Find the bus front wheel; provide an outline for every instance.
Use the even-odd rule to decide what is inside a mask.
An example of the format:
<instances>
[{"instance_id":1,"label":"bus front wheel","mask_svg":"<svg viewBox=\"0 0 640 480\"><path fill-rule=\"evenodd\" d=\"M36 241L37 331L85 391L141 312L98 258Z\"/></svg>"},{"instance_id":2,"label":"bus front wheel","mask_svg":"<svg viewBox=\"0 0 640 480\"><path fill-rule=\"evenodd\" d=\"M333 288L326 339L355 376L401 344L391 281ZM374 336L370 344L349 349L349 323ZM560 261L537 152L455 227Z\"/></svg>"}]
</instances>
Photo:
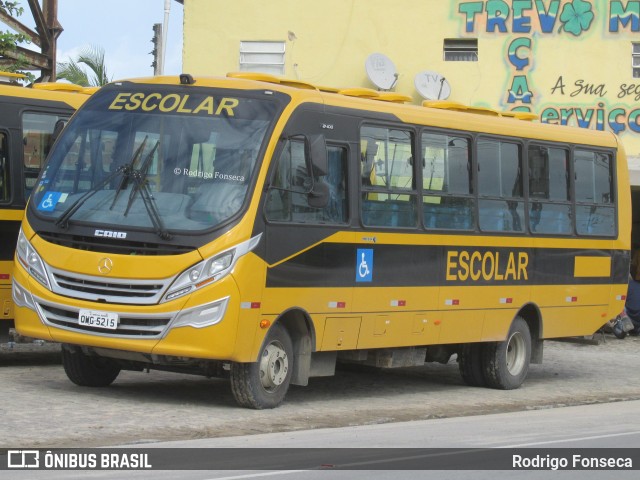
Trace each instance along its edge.
<instances>
[{"instance_id":1,"label":"bus front wheel","mask_svg":"<svg viewBox=\"0 0 640 480\"><path fill-rule=\"evenodd\" d=\"M282 403L290 385L293 363L293 350L291 338L285 328L278 324L274 324L271 328L265 339L259 359L254 363L232 363L230 372L231 386L234 397L240 406L256 409L266 409L276 407Z\"/></svg>"},{"instance_id":2,"label":"bus front wheel","mask_svg":"<svg viewBox=\"0 0 640 480\"><path fill-rule=\"evenodd\" d=\"M68 378L75 384L79 386L96 387L105 387L111 384L117 377L122 369L112 360L96 356L85 355L79 348L68 347L66 346L62 348L62 359L65 372Z\"/></svg>"},{"instance_id":3,"label":"bus front wheel","mask_svg":"<svg viewBox=\"0 0 640 480\"><path fill-rule=\"evenodd\" d=\"M488 387L506 390L515 389L521 386L528 372L531 354L531 336L529 328L525 320L521 317L516 317L511 326L505 341L487 344L484 348L483 357L484 378Z\"/></svg>"}]
</instances>

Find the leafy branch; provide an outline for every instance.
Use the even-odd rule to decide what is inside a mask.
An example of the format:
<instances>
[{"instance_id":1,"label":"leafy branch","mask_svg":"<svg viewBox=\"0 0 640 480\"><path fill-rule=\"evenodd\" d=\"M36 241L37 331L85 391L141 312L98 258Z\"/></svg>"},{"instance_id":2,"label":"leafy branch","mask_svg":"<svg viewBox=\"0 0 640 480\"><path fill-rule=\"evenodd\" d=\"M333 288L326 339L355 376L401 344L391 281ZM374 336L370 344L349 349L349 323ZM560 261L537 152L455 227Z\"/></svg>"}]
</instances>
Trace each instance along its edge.
<instances>
[{"instance_id":1,"label":"leafy branch","mask_svg":"<svg viewBox=\"0 0 640 480\"><path fill-rule=\"evenodd\" d=\"M15 52L18 44L25 43L30 43L30 38L21 33L14 33L6 30L0 32L0 56L4 56L9 52ZM3 69L7 71L24 74L31 83L35 80L35 76L31 72L21 71L29 65L27 60L23 55L19 55L11 64L3 65ZM3 13L13 17L18 17L22 15L24 11L23 7L19 6L19 1L12 1L0 0L0 10Z\"/></svg>"},{"instance_id":2,"label":"leafy branch","mask_svg":"<svg viewBox=\"0 0 640 480\"><path fill-rule=\"evenodd\" d=\"M57 66L57 78L64 79L72 83L83 86L102 86L111 81L107 73L105 62L105 54L104 49L95 46L86 49L81 52L77 59L72 59L67 62L60 62ZM89 69L91 76L82 68L85 66Z\"/></svg>"}]
</instances>

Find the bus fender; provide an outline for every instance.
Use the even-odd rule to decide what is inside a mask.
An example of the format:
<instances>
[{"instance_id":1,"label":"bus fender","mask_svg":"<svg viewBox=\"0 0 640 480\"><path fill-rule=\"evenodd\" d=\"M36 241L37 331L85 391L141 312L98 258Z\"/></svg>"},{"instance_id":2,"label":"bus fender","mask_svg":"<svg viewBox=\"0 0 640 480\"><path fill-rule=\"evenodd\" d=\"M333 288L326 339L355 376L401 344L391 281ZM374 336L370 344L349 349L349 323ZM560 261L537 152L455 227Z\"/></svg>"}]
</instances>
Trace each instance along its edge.
<instances>
[{"instance_id":1,"label":"bus fender","mask_svg":"<svg viewBox=\"0 0 640 480\"><path fill-rule=\"evenodd\" d=\"M316 338L314 326L309 314L302 309L293 308L283 312L275 322L284 326L291 337L294 357L291 384L303 386L308 385L308 380L311 375L311 365L312 353L315 349L315 340Z\"/></svg>"},{"instance_id":2,"label":"bus fender","mask_svg":"<svg viewBox=\"0 0 640 480\"><path fill-rule=\"evenodd\" d=\"M543 329L542 316L538 306L534 303L529 303L523 306L514 317L514 321L519 316L525 320L529 328L531 336L531 354L530 363L535 364L541 364L543 360L543 346L544 342L543 337Z\"/></svg>"}]
</instances>

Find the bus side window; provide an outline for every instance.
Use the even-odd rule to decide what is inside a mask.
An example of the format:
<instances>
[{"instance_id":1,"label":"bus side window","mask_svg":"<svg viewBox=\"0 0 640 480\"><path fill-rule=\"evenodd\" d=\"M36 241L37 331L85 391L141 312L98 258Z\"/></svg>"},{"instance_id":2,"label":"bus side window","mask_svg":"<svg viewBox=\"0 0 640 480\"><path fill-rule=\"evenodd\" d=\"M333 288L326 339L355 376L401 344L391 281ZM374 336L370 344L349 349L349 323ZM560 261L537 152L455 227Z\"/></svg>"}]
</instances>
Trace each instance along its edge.
<instances>
[{"instance_id":1,"label":"bus side window","mask_svg":"<svg viewBox=\"0 0 640 480\"><path fill-rule=\"evenodd\" d=\"M10 184L9 160L7 144L7 138L4 133L0 133L0 201L4 202L10 200Z\"/></svg>"},{"instance_id":2,"label":"bus side window","mask_svg":"<svg viewBox=\"0 0 640 480\"><path fill-rule=\"evenodd\" d=\"M435 228L461 230L468 230L475 227L475 200L472 196L470 141L465 137L439 134L423 133L421 138L424 155L422 164L423 212L424 224L426 228Z\"/></svg>"},{"instance_id":3,"label":"bus side window","mask_svg":"<svg viewBox=\"0 0 640 480\"><path fill-rule=\"evenodd\" d=\"M614 200L612 160L610 155L598 152L575 149L574 154L575 190L576 212L576 225L577 233L581 235L605 235L610 236L615 230L615 204Z\"/></svg>"},{"instance_id":4,"label":"bus side window","mask_svg":"<svg viewBox=\"0 0 640 480\"><path fill-rule=\"evenodd\" d=\"M499 232L505 231L520 232L524 231L524 204L522 178L522 167L521 150L518 144L491 139L480 139L477 144L478 158L479 210L479 222L481 230Z\"/></svg>"},{"instance_id":5,"label":"bus side window","mask_svg":"<svg viewBox=\"0 0 640 480\"><path fill-rule=\"evenodd\" d=\"M329 203L323 210L326 221L334 223L344 223L347 219L347 198L346 181L347 149L342 147L327 146L328 162L328 170L325 181L329 188Z\"/></svg>"},{"instance_id":6,"label":"bus side window","mask_svg":"<svg viewBox=\"0 0 640 480\"><path fill-rule=\"evenodd\" d=\"M413 135L410 131L391 128L364 126L361 130L361 211L361 222L366 226L401 227L415 227L417 223L417 196L414 169Z\"/></svg>"},{"instance_id":7,"label":"bus side window","mask_svg":"<svg viewBox=\"0 0 640 480\"><path fill-rule=\"evenodd\" d=\"M24 113L22 119L24 153L23 157L24 181L24 194L25 200L28 198L34 186L52 143L52 137L58 121L64 117L55 114L33 113Z\"/></svg>"},{"instance_id":8,"label":"bus side window","mask_svg":"<svg viewBox=\"0 0 640 480\"><path fill-rule=\"evenodd\" d=\"M529 227L532 233L551 234L571 234L573 230L572 225L569 189L569 173L568 150L551 147L531 145L528 150L529 180Z\"/></svg>"},{"instance_id":9,"label":"bus side window","mask_svg":"<svg viewBox=\"0 0 640 480\"><path fill-rule=\"evenodd\" d=\"M276 170L267 194L266 205L266 215L268 220L286 222L315 223L345 223L347 219L347 200L346 181L347 151L345 147L327 146L328 168L327 174L313 179L309 177L304 142L296 140L287 140L277 163ZM307 194L314 181L321 181L326 184L329 190L329 200L326 206L319 208L309 205Z\"/></svg>"}]
</instances>

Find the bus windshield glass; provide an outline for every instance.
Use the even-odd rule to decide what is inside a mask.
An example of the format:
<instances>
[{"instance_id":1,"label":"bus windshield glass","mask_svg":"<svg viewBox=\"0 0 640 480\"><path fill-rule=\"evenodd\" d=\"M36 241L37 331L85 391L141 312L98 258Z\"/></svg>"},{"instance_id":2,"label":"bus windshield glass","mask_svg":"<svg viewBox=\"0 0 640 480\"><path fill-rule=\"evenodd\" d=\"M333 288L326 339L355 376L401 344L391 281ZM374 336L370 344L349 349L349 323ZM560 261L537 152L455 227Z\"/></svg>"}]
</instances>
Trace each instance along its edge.
<instances>
[{"instance_id":1,"label":"bus windshield glass","mask_svg":"<svg viewBox=\"0 0 640 480\"><path fill-rule=\"evenodd\" d=\"M144 85L124 84L119 87L106 87L94 96L68 125L52 152L37 186L32 205L39 216L50 219L63 229L75 223L118 226L124 228L153 229L168 236L170 231L190 232L209 230L231 218L239 212L248 196L263 143L280 110L279 102L275 98L236 91L190 88L172 88Z\"/></svg>"}]
</instances>

